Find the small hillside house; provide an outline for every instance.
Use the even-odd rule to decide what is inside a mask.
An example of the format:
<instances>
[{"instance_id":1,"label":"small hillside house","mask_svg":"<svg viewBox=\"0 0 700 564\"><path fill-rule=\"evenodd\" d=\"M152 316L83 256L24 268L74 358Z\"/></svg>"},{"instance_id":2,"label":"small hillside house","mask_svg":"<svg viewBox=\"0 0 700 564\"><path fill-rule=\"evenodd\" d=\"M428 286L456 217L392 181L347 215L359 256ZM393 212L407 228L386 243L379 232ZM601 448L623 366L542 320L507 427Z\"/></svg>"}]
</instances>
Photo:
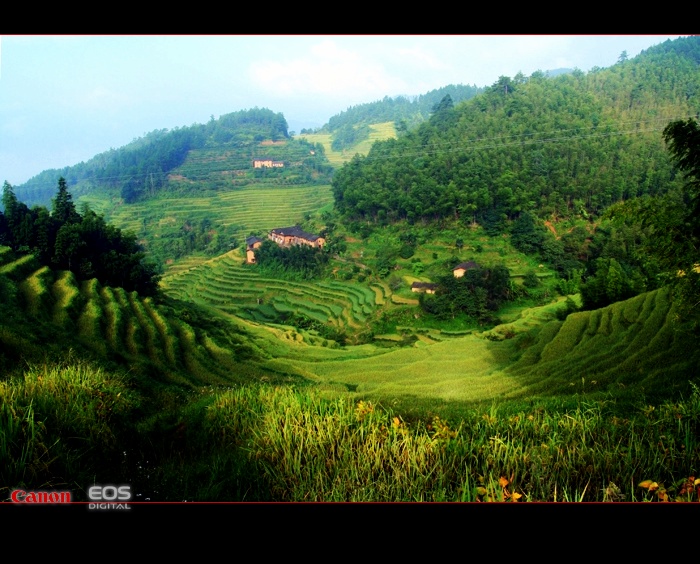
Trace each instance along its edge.
<instances>
[{"instance_id":1,"label":"small hillside house","mask_svg":"<svg viewBox=\"0 0 700 564\"><path fill-rule=\"evenodd\" d=\"M438 285L436 283L422 282L413 282L411 288L412 292L422 293L435 294Z\"/></svg>"},{"instance_id":2,"label":"small hillside house","mask_svg":"<svg viewBox=\"0 0 700 564\"><path fill-rule=\"evenodd\" d=\"M478 264L473 261L468 261L458 264L453 270L453 274L455 278L463 277L465 273L469 270L476 269L480 268Z\"/></svg>"},{"instance_id":3,"label":"small hillside house","mask_svg":"<svg viewBox=\"0 0 700 564\"><path fill-rule=\"evenodd\" d=\"M249 264L253 264L256 262L254 250L261 246L263 240L255 236L251 236L246 239L246 262Z\"/></svg>"},{"instance_id":4,"label":"small hillside house","mask_svg":"<svg viewBox=\"0 0 700 564\"><path fill-rule=\"evenodd\" d=\"M253 160L253 168L280 168L284 167L284 161L275 161L271 159L267 158L257 158Z\"/></svg>"}]
</instances>

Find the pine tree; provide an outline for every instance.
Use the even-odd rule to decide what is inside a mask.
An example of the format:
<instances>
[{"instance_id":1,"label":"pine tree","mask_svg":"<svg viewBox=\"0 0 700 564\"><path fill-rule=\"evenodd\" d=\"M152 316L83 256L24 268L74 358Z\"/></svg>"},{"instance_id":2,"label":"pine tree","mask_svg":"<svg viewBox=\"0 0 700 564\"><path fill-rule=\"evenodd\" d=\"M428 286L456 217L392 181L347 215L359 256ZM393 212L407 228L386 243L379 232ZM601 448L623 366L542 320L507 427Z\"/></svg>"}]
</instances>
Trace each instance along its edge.
<instances>
[{"instance_id":1,"label":"pine tree","mask_svg":"<svg viewBox=\"0 0 700 564\"><path fill-rule=\"evenodd\" d=\"M3 189L2 201L5 211L6 230L4 242L16 250L28 250L31 243L33 221L31 212L24 202L19 202L11 185L6 180Z\"/></svg>"},{"instance_id":2,"label":"pine tree","mask_svg":"<svg viewBox=\"0 0 700 564\"><path fill-rule=\"evenodd\" d=\"M74 223L79 222L80 217L76 210L70 193L68 192L65 179L61 177L58 182L58 192L53 203L53 219L61 226L67 223Z\"/></svg>"}]
</instances>

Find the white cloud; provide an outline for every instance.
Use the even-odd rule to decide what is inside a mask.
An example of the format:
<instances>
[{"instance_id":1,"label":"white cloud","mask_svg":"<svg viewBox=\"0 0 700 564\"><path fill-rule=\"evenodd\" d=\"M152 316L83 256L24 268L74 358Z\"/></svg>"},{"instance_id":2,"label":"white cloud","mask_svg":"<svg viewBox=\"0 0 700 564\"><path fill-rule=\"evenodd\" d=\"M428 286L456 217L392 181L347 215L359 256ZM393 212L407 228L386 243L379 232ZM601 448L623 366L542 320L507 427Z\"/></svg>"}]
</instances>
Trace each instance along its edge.
<instances>
[{"instance_id":1,"label":"white cloud","mask_svg":"<svg viewBox=\"0 0 700 564\"><path fill-rule=\"evenodd\" d=\"M310 47L307 56L286 61L283 57L278 60L253 61L250 66L250 76L254 84L271 96L280 97L330 96L343 100L350 100L354 103L371 101L380 98L393 91L404 89L405 83L391 75L382 63L374 59L365 57L358 51L341 48L333 40L325 40Z\"/></svg>"}]
</instances>

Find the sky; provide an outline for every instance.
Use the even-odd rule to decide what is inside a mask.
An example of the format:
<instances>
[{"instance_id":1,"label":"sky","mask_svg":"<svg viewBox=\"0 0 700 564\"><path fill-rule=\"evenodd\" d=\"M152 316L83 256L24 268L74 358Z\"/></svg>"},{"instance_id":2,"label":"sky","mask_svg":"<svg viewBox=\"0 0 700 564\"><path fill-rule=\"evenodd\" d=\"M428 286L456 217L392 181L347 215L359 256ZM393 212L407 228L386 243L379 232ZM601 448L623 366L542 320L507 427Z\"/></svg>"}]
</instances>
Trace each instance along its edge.
<instances>
[{"instance_id":1,"label":"sky","mask_svg":"<svg viewBox=\"0 0 700 564\"><path fill-rule=\"evenodd\" d=\"M1 35L0 40L0 181L18 186L44 170L72 166L112 148L119 148L154 130L188 126L240 110L266 108L284 115L291 131L322 126L335 115L353 106L399 95L415 96L452 84L489 86L502 77L565 68L585 70L614 65L624 50L631 59L645 49L679 35L185 35L127 35L97 36Z\"/></svg>"}]
</instances>

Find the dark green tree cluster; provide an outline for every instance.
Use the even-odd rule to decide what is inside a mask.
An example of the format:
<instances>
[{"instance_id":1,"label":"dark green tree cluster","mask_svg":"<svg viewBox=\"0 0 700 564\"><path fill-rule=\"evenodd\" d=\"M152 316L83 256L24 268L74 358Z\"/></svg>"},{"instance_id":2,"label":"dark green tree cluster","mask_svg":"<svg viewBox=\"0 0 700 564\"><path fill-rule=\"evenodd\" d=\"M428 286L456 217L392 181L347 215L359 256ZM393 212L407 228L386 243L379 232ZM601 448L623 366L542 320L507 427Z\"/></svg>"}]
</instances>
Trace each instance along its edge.
<instances>
[{"instance_id":1,"label":"dark green tree cluster","mask_svg":"<svg viewBox=\"0 0 700 564\"><path fill-rule=\"evenodd\" d=\"M244 110L223 115L217 120L211 120L207 127L208 144L248 144L252 142L257 142L267 139L275 141L289 138L287 121L282 113L275 113L268 109L258 107L248 110Z\"/></svg>"},{"instance_id":2,"label":"dark green tree cluster","mask_svg":"<svg viewBox=\"0 0 700 564\"><path fill-rule=\"evenodd\" d=\"M135 236L107 224L103 217L86 207L82 215L77 212L71 194L67 191L65 179L59 178L58 189L51 212L40 206L29 207L18 200L11 185L5 181L2 198L4 212L0 218L0 242L21 253L34 253L42 264L59 269L72 271L80 281L97 277L101 284L137 291L143 295L156 295L158 288L159 276L154 265L145 261L145 255Z\"/></svg>"},{"instance_id":3,"label":"dark green tree cluster","mask_svg":"<svg viewBox=\"0 0 700 564\"><path fill-rule=\"evenodd\" d=\"M351 124L348 124L334 131L331 145L332 151L340 151L357 144L369 138L370 130L369 126L366 124L355 126Z\"/></svg>"},{"instance_id":4,"label":"dark green tree cluster","mask_svg":"<svg viewBox=\"0 0 700 564\"><path fill-rule=\"evenodd\" d=\"M700 319L700 126L696 117L671 121L662 132L675 166L684 182L680 188L662 196L631 201L611 209L610 214L616 221L630 223L648 231L649 235L643 242L644 259L659 273L659 279L673 288L675 301L681 316L698 324Z\"/></svg>"},{"instance_id":5,"label":"dark green tree cluster","mask_svg":"<svg viewBox=\"0 0 700 564\"><path fill-rule=\"evenodd\" d=\"M327 323L322 322L297 312L285 312L280 314L280 321L285 324L291 325L300 329L304 329L314 331L320 336L326 339L334 340L340 344L345 346L347 337L344 330L335 327Z\"/></svg>"},{"instance_id":6,"label":"dark green tree cluster","mask_svg":"<svg viewBox=\"0 0 700 564\"><path fill-rule=\"evenodd\" d=\"M658 238L654 246L658 258L667 271L675 274L674 285L681 302L688 315L695 318L700 318L700 126L696 119L674 121L664 129L664 137L676 165L683 173L686 181L678 199L683 204L678 208L669 210L669 221L665 222L652 219L650 223L655 223L655 232L664 235ZM678 222L673 224L674 218Z\"/></svg>"},{"instance_id":7,"label":"dark green tree cluster","mask_svg":"<svg viewBox=\"0 0 700 564\"><path fill-rule=\"evenodd\" d=\"M586 266L581 291L584 307L590 309L597 308L667 284L673 286L676 302L684 318L698 318L700 310L700 208L700 126L695 118L671 121L663 130L663 136L674 164L685 183L663 195L636 199L611 207L606 214L607 218L598 228L589 248L591 259Z\"/></svg>"},{"instance_id":8,"label":"dark green tree cluster","mask_svg":"<svg viewBox=\"0 0 700 564\"><path fill-rule=\"evenodd\" d=\"M558 237L553 236L544 226L541 220L532 212L524 212L510 224L509 232L513 246L522 253L537 257L552 267L562 277L568 276L572 271L584 268L588 261L599 256L602 251L603 240L609 233L604 230L598 231L595 237L598 241L598 247L591 246L591 236L584 227L578 226ZM592 249L599 250L598 254L593 254Z\"/></svg>"},{"instance_id":9,"label":"dark green tree cluster","mask_svg":"<svg viewBox=\"0 0 700 564\"><path fill-rule=\"evenodd\" d=\"M464 277L456 278L451 274L445 275L437 279L438 286L435 295L420 294L420 303L423 310L441 319L451 319L463 314L481 323L492 321L495 313L504 302L514 298L510 278L510 271L503 265L498 265L490 268L484 267L473 268L466 271Z\"/></svg>"},{"instance_id":10,"label":"dark green tree cluster","mask_svg":"<svg viewBox=\"0 0 700 564\"><path fill-rule=\"evenodd\" d=\"M661 283L659 263L645 253L645 248L653 243L653 232L647 227L643 227L635 220L629 220L602 218L590 231L580 224L556 237L547 230L533 213L522 213L511 225L510 234L514 247L524 253L538 258L553 267L560 277L560 290L566 294L581 293L585 309L596 309L659 287Z\"/></svg>"},{"instance_id":11,"label":"dark green tree cluster","mask_svg":"<svg viewBox=\"0 0 700 564\"><path fill-rule=\"evenodd\" d=\"M638 270L624 267L614 258L599 258L592 262L589 268L589 275L580 288L584 309L596 309L633 297L646 290L646 285Z\"/></svg>"},{"instance_id":12,"label":"dark green tree cluster","mask_svg":"<svg viewBox=\"0 0 700 564\"><path fill-rule=\"evenodd\" d=\"M446 94L440 102L434 106L430 120L430 124L438 128L446 128L450 126L451 122L451 118L453 118L457 115L452 111L454 108L454 103L450 95Z\"/></svg>"},{"instance_id":13,"label":"dark green tree cluster","mask_svg":"<svg viewBox=\"0 0 700 564\"><path fill-rule=\"evenodd\" d=\"M276 277L294 280L309 280L322 276L329 259L329 253L320 248L303 245L293 245L289 247L282 247L269 240L265 240L255 252L256 260L256 268L265 273Z\"/></svg>"},{"instance_id":14,"label":"dark green tree cluster","mask_svg":"<svg viewBox=\"0 0 700 564\"><path fill-rule=\"evenodd\" d=\"M235 248L239 245L235 235L238 225L223 225L219 222L214 224L210 218L205 217L200 220L192 219L187 219L181 223L161 230L158 237L148 239L147 250L150 259L159 264L163 264L168 260L181 258L195 252L203 253L209 256L217 256ZM148 227L143 230L148 231Z\"/></svg>"},{"instance_id":15,"label":"dark green tree cluster","mask_svg":"<svg viewBox=\"0 0 700 564\"><path fill-rule=\"evenodd\" d=\"M595 309L659 287L663 284L659 263L644 251L652 243L653 235L651 229L641 226L636 218L624 221L620 218L613 220L605 218L597 225L594 234L585 239L573 232L562 238L565 250L578 260L581 266L577 269L570 269L582 275L582 281L579 288L585 309ZM573 287L570 293L578 291Z\"/></svg>"},{"instance_id":16,"label":"dark green tree cluster","mask_svg":"<svg viewBox=\"0 0 700 564\"><path fill-rule=\"evenodd\" d=\"M195 127L175 129L164 136L158 142L136 147L129 151L123 151L119 156L103 169L102 174L107 178L118 178L121 185L121 195L126 203L131 203L146 195L153 195L165 185L168 172L181 164L191 149L201 145L202 141Z\"/></svg>"}]
</instances>

